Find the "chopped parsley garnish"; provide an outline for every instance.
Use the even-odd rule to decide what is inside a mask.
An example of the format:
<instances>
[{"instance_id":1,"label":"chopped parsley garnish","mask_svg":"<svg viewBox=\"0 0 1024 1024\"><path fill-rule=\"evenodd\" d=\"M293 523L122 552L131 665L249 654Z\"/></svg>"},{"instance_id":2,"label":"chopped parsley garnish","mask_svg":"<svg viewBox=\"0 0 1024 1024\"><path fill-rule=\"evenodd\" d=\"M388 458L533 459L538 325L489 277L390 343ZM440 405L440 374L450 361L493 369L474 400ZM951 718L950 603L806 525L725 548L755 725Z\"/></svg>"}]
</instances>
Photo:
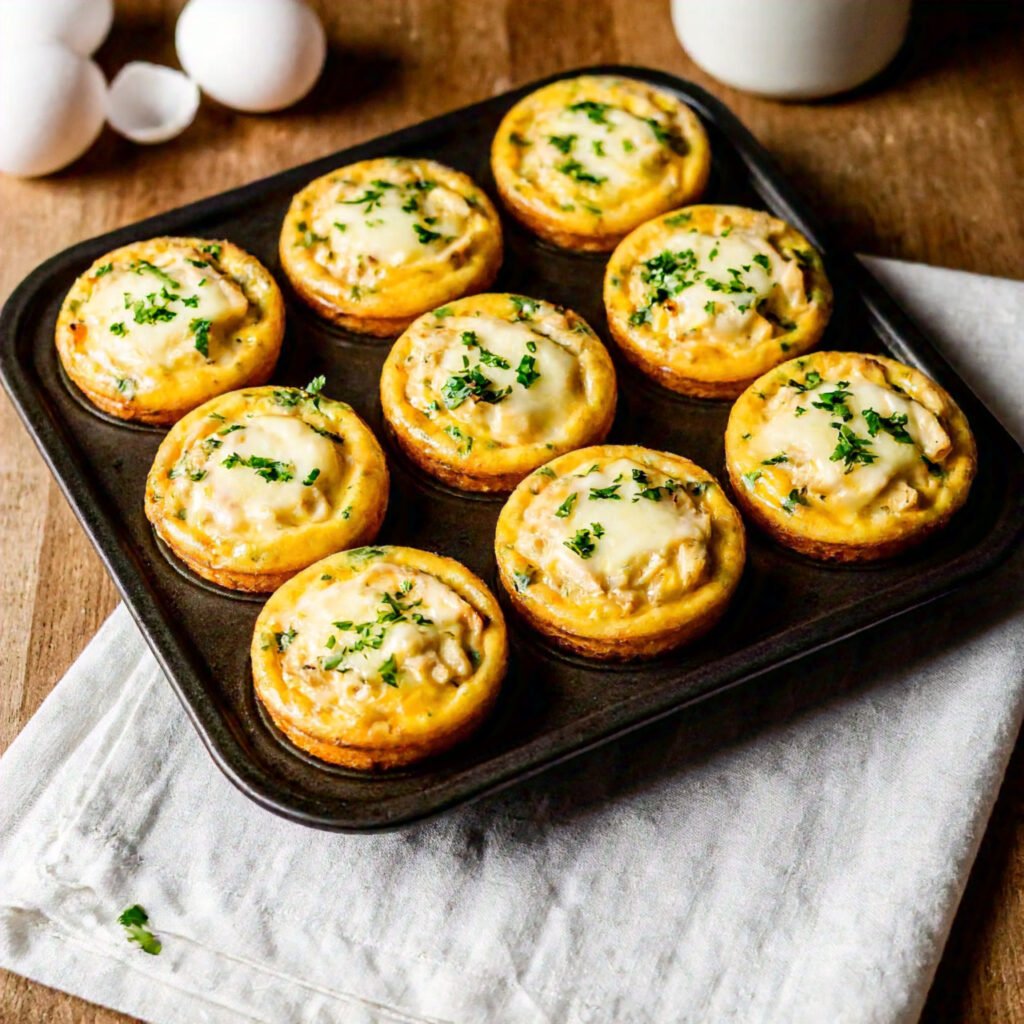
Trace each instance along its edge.
<instances>
[{"instance_id":1,"label":"chopped parsley garnish","mask_svg":"<svg viewBox=\"0 0 1024 1024\"><path fill-rule=\"evenodd\" d=\"M784 451L768 459L762 460L762 465L773 465L785 463L789 461L788 456Z\"/></svg>"},{"instance_id":2,"label":"chopped parsley garnish","mask_svg":"<svg viewBox=\"0 0 1024 1024\"><path fill-rule=\"evenodd\" d=\"M467 455L472 449L474 440L472 436L467 435L457 426L453 424L445 427L445 432L455 441L459 444L458 453L461 455Z\"/></svg>"},{"instance_id":3,"label":"chopped parsley garnish","mask_svg":"<svg viewBox=\"0 0 1024 1024\"><path fill-rule=\"evenodd\" d=\"M830 461L843 461L845 465L845 472L850 473L859 464L872 464L878 457L871 451L869 441L857 435L846 424L837 424L839 439L837 445L830 457Z\"/></svg>"},{"instance_id":4,"label":"chopped parsley garnish","mask_svg":"<svg viewBox=\"0 0 1024 1024\"><path fill-rule=\"evenodd\" d=\"M204 252L212 256L215 260L219 260L222 252L222 245L215 243L209 243L200 247L202 252Z\"/></svg>"},{"instance_id":5,"label":"chopped parsley garnish","mask_svg":"<svg viewBox=\"0 0 1024 1024\"><path fill-rule=\"evenodd\" d=\"M212 320L208 318L195 318L190 322L189 329L194 336L196 350L205 358L209 358L209 336L212 325Z\"/></svg>"},{"instance_id":6,"label":"chopped parsley garnish","mask_svg":"<svg viewBox=\"0 0 1024 1024\"><path fill-rule=\"evenodd\" d=\"M345 205L364 205L364 213L369 213L381 205L381 201L384 193L382 188L368 188L364 190L363 194L353 199L340 201ZM389 183L384 183L386 187L390 187ZM380 185L380 182L375 182L376 185Z\"/></svg>"},{"instance_id":7,"label":"chopped parsley garnish","mask_svg":"<svg viewBox=\"0 0 1024 1024\"><path fill-rule=\"evenodd\" d=\"M532 573L527 572L515 572L513 575L514 585L517 592L522 593L530 586L533 581Z\"/></svg>"},{"instance_id":8,"label":"chopped parsley garnish","mask_svg":"<svg viewBox=\"0 0 1024 1024\"><path fill-rule=\"evenodd\" d=\"M321 244L328 241L328 237L317 233L311 229L305 227L305 222L299 222L300 236L295 246L309 249L316 244Z\"/></svg>"},{"instance_id":9,"label":"chopped parsley garnish","mask_svg":"<svg viewBox=\"0 0 1024 1024\"><path fill-rule=\"evenodd\" d=\"M800 393L803 393L812 390L822 383L822 379L820 373L814 370L807 372L803 384L791 378L788 382L788 386L793 388Z\"/></svg>"},{"instance_id":10,"label":"chopped parsley garnish","mask_svg":"<svg viewBox=\"0 0 1024 1024\"><path fill-rule=\"evenodd\" d=\"M167 299L154 293L149 293L144 300L135 300L129 293L125 293L125 308L132 311L134 321L139 324L150 324L169 321L176 317L177 313L167 307Z\"/></svg>"},{"instance_id":11,"label":"chopped parsley garnish","mask_svg":"<svg viewBox=\"0 0 1024 1024\"><path fill-rule=\"evenodd\" d=\"M462 373L449 377L442 388L441 393L445 406L450 409L457 408L470 398L490 404L496 404L511 394L511 387L495 389L492 381L477 366L467 367Z\"/></svg>"},{"instance_id":12,"label":"chopped parsley garnish","mask_svg":"<svg viewBox=\"0 0 1024 1024\"><path fill-rule=\"evenodd\" d=\"M347 656L365 650L378 650L382 647L388 628L395 623L410 622L418 626L428 626L434 623L416 610L422 604L422 600L404 601L412 588L412 582L406 579L395 593L383 592L375 619L360 623L349 621L334 621L331 626L341 633L354 633L355 637L351 642L339 644L338 638L332 635L324 645L333 653L320 661L325 670L349 671L349 667L341 667ZM378 670L382 680L388 686L397 687L398 666L393 654L380 665ZM381 549L366 549L372 551Z\"/></svg>"},{"instance_id":13,"label":"chopped parsley garnish","mask_svg":"<svg viewBox=\"0 0 1024 1024\"><path fill-rule=\"evenodd\" d=\"M603 488L591 488L589 494L589 500L621 500L621 496L618 492L621 484L616 483Z\"/></svg>"},{"instance_id":14,"label":"chopped parsley garnish","mask_svg":"<svg viewBox=\"0 0 1024 1024\"><path fill-rule=\"evenodd\" d=\"M126 326L123 322L117 322L110 325L110 332L116 336L123 337L128 333Z\"/></svg>"},{"instance_id":15,"label":"chopped parsley garnish","mask_svg":"<svg viewBox=\"0 0 1024 1024\"><path fill-rule=\"evenodd\" d=\"M514 145L521 147L527 147L531 145L530 141L517 132L512 132L509 136L509 141Z\"/></svg>"},{"instance_id":16,"label":"chopped parsley garnish","mask_svg":"<svg viewBox=\"0 0 1024 1024\"><path fill-rule=\"evenodd\" d=\"M567 518L571 513L578 499L578 494L572 491L558 507L555 512L555 516L559 518Z\"/></svg>"},{"instance_id":17,"label":"chopped parsley garnish","mask_svg":"<svg viewBox=\"0 0 1024 1024\"><path fill-rule=\"evenodd\" d=\"M398 688L397 675L398 669L394 655L390 655L380 666L379 671L382 680L387 686Z\"/></svg>"},{"instance_id":18,"label":"chopped parsley garnish","mask_svg":"<svg viewBox=\"0 0 1024 1024\"><path fill-rule=\"evenodd\" d=\"M819 400L812 402L812 406L823 410L832 415L839 415L844 422L849 422L854 415L845 401L852 395L851 391L844 389L843 385L848 382L841 382L835 391L820 394Z\"/></svg>"},{"instance_id":19,"label":"chopped parsley garnish","mask_svg":"<svg viewBox=\"0 0 1024 1024\"><path fill-rule=\"evenodd\" d=\"M608 125L607 114L612 107L608 104L590 100L585 100L569 105L568 110L575 112L583 112L594 123L602 125Z\"/></svg>"},{"instance_id":20,"label":"chopped parsley garnish","mask_svg":"<svg viewBox=\"0 0 1024 1024\"><path fill-rule=\"evenodd\" d=\"M599 186L607 180L606 176L598 175L589 171L575 158L570 157L556 165L556 169L578 183Z\"/></svg>"},{"instance_id":21,"label":"chopped parsley garnish","mask_svg":"<svg viewBox=\"0 0 1024 1024\"><path fill-rule=\"evenodd\" d=\"M274 403L286 408L293 408L306 399L311 399L315 408L320 409L320 394L326 382L324 375L319 375L313 378L304 388L277 388L272 393ZM311 427L324 436L337 437L316 427Z\"/></svg>"},{"instance_id":22,"label":"chopped parsley garnish","mask_svg":"<svg viewBox=\"0 0 1024 1024\"><path fill-rule=\"evenodd\" d=\"M414 223L413 227L421 244L427 244L440 238L442 233L430 230L419 223Z\"/></svg>"},{"instance_id":23,"label":"chopped parsley garnish","mask_svg":"<svg viewBox=\"0 0 1024 1024\"><path fill-rule=\"evenodd\" d=\"M536 471L536 475L540 475L551 478L555 478L556 476L555 472L548 466L543 466Z\"/></svg>"},{"instance_id":24,"label":"chopped parsley garnish","mask_svg":"<svg viewBox=\"0 0 1024 1024\"><path fill-rule=\"evenodd\" d=\"M800 490L792 489L787 498L783 500L782 505L783 510L789 514L793 514L797 505L809 506L809 502Z\"/></svg>"},{"instance_id":25,"label":"chopped parsley garnish","mask_svg":"<svg viewBox=\"0 0 1024 1024\"><path fill-rule=\"evenodd\" d=\"M433 311L433 315L438 319L442 319L447 317L453 315L453 310L448 306L444 306L438 308Z\"/></svg>"},{"instance_id":26,"label":"chopped parsley garnish","mask_svg":"<svg viewBox=\"0 0 1024 1024\"><path fill-rule=\"evenodd\" d=\"M748 489L752 489L758 479L762 476L762 472L759 470L755 470L742 474L742 478Z\"/></svg>"},{"instance_id":27,"label":"chopped parsley garnish","mask_svg":"<svg viewBox=\"0 0 1024 1024\"><path fill-rule=\"evenodd\" d=\"M603 535L603 528L598 524L591 524L592 528L600 528L601 532L592 534L592 530L585 528L578 530L570 540L563 541L564 546L583 559L590 559L596 548L594 538Z\"/></svg>"},{"instance_id":28,"label":"chopped parsley garnish","mask_svg":"<svg viewBox=\"0 0 1024 1024\"><path fill-rule=\"evenodd\" d=\"M710 300L705 304L704 308L704 312L711 316L714 316L716 312L717 306L716 302L714 300Z\"/></svg>"},{"instance_id":29,"label":"chopped parsley garnish","mask_svg":"<svg viewBox=\"0 0 1024 1024\"><path fill-rule=\"evenodd\" d=\"M570 134L561 136L553 135L548 137L548 142L564 155L568 155L572 150L577 139L577 134Z\"/></svg>"},{"instance_id":30,"label":"chopped parsley garnish","mask_svg":"<svg viewBox=\"0 0 1024 1024\"><path fill-rule=\"evenodd\" d=\"M660 502L665 490L664 486L651 486L640 489L632 498L633 503L637 502L641 499L646 499L656 502Z\"/></svg>"},{"instance_id":31,"label":"chopped parsley garnish","mask_svg":"<svg viewBox=\"0 0 1024 1024\"><path fill-rule=\"evenodd\" d=\"M145 260L133 261L129 268L137 274L149 273L168 285L175 289L180 288L180 284L172 277L160 268L149 261Z\"/></svg>"},{"instance_id":32,"label":"chopped parsley garnish","mask_svg":"<svg viewBox=\"0 0 1024 1024\"><path fill-rule=\"evenodd\" d=\"M516 315L515 319L518 321L528 321L539 311L539 303L535 300L516 295L510 295L509 298L516 311Z\"/></svg>"},{"instance_id":33,"label":"chopped parsley garnish","mask_svg":"<svg viewBox=\"0 0 1024 1024\"><path fill-rule=\"evenodd\" d=\"M485 365L496 367L502 369L510 369L510 364L506 359L481 347L479 350L480 361Z\"/></svg>"},{"instance_id":34,"label":"chopped parsley garnish","mask_svg":"<svg viewBox=\"0 0 1024 1024\"><path fill-rule=\"evenodd\" d=\"M686 155L689 151L689 147L685 139L675 132L667 128L654 118L648 118L646 121L658 142L669 147L674 152L679 155Z\"/></svg>"},{"instance_id":35,"label":"chopped parsley garnish","mask_svg":"<svg viewBox=\"0 0 1024 1024\"><path fill-rule=\"evenodd\" d=\"M880 431L885 431L897 442L905 444L913 444L914 440L905 428L908 422L908 415L904 413L894 413L888 417L884 417L872 409L866 409L862 414L867 424L870 437L876 437Z\"/></svg>"},{"instance_id":36,"label":"chopped parsley garnish","mask_svg":"<svg viewBox=\"0 0 1024 1024\"><path fill-rule=\"evenodd\" d=\"M768 256L764 254L757 254L752 258L752 262L758 264L766 271L770 271L770 261Z\"/></svg>"},{"instance_id":37,"label":"chopped parsley garnish","mask_svg":"<svg viewBox=\"0 0 1024 1024\"><path fill-rule=\"evenodd\" d=\"M318 468L313 468L305 478L304 477L303 484L305 486L311 486L319 476L322 471Z\"/></svg>"},{"instance_id":38,"label":"chopped parsley garnish","mask_svg":"<svg viewBox=\"0 0 1024 1024\"><path fill-rule=\"evenodd\" d=\"M293 628L289 628L288 630L279 632L273 632L274 643L279 653L285 652L297 636L297 631Z\"/></svg>"},{"instance_id":39,"label":"chopped parsley garnish","mask_svg":"<svg viewBox=\"0 0 1024 1024\"><path fill-rule=\"evenodd\" d=\"M228 469L241 466L253 469L257 475L268 482L287 482L294 478L294 464L259 456L242 457L234 451L224 459L222 464Z\"/></svg>"},{"instance_id":40,"label":"chopped parsley garnish","mask_svg":"<svg viewBox=\"0 0 1024 1024\"><path fill-rule=\"evenodd\" d=\"M113 264L109 262L100 266L95 273L95 277L101 277L109 273L113 270Z\"/></svg>"},{"instance_id":41,"label":"chopped parsley garnish","mask_svg":"<svg viewBox=\"0 0 1024 1024\"><path fill-rule=\"evenodd\" d=\"M151 955L157 955L161 952L162 944L147 927L148 921L148 914L140 905L136 904L125 909L119 916L117 920L126 930L128 940L139 945L142 951Z\"/></svg>"},{"instance_id":42,"label":"chopped parsley garnish","mask_svg":"<svg viewBox=\"0 0 1024 1024\"><path fill-rule=\"evenodd\" d=\"M536 357L527 354L523 355L516 369L516 379L519 384L527 390L540 378L540 373L536 369Z\"/></svg>"},{"instance_id":43,"label":"chopped parsley garnish","mask_svg":"<svg viewBox=\"0 0 1024 1024\"><path fill-rule=\"evenodd\" d=\"M130 398L134 395L138 383L132 378L116 378L116 387L119 392Z\"/></svg>"},{"instance_id":44,"label":"chopped parsley garnish","mask_svg":"<svg viewBox=\"0 0 1024 1024\"><path fill-rule=\"evenodd\" d=\"M664 219L663 223L668 226L675 227L691 221L692 217L692 213L683 211L669 216Z\"/></svg>"}]
</instances>

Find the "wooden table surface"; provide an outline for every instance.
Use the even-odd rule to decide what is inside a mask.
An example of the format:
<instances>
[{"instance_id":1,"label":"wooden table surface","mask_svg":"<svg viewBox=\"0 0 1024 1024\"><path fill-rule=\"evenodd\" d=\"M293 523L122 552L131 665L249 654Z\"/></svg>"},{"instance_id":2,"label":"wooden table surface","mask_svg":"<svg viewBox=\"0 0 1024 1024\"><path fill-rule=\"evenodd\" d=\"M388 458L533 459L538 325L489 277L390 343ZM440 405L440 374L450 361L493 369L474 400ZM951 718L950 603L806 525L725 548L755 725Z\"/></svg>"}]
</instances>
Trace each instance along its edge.
<instances>
[{"instance_id":1,"label":"wooden table surface","mask_svg":"<svg viewBox=\"0 0 1024 1024\"><path fill-rule=\"evenodd\" d=\"M786 106L746 96L716 84L692 64L675 41L664 0L373 0L369 5L318 0L332 46L327 68L314 93L290 112L244 117L206 102L190 131L164 147L139 148L107 133L82 161L55 177L38 181L0 180L0 299L38 262L75 241L268 174L551 73L583 64L618 62L649 65L690 77L725 100L769 148L842 242L857 250L1020 279L1024 271L1024 4L918 1L909 47L881 81L837 102ZM0 749L6 748L115 605L115 590L4 396L0 400L0 562ZM924 1017L928 1022L1024 1022L1024 745L1019 745L958 914ZM97 57L109 76L131 58L173 63L173 23L182 0L118 0L117 25ZM111 1024L129 1019L0 971L0 1022Z\"/></svg>"}]
</instances>

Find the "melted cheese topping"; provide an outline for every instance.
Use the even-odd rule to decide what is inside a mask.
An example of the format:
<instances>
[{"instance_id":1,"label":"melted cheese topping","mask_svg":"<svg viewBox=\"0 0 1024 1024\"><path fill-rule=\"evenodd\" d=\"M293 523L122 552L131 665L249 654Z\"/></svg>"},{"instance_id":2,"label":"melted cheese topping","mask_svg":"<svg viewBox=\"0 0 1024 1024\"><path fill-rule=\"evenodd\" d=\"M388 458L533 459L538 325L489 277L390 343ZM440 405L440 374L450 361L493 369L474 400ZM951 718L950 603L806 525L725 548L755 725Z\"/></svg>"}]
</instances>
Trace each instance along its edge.
<instances>
[{"instance_id":1,"label":"melted cheese topping","mask_svg":"<svg viewBox=\"0 0 1024 1024\"><path fill-rule=\"evenodd\" d=\"M625 287L634 312L629 321L634 328L647 328L695 360L711 344L728 349L751 348L791 329L790 321L804 311L808 304L802 271L797 261L784 258L765 236L736 227L724 234L680 228L659 237L631 265Z\"/></svg>"},{"instance_id":2,"label":"melted cheese topping","mask_svg":"<svg viewBox=\"0 0 1024 1024\"><path fill-rule=\"evenodd\" d=\"M514 546L519 554L540 569L552 587L575 598L607 598L625 613L669 602L700 586L708 570L708 546L711 535L711 515L699 497L708 484L669 479L625 457L586 469L546 486L526 507Z\"/></svg>"},{"instance_id":3,"label":"melted cheese topping","mask_svg":"<svg viewBox=\"0 0 1024 1024\"><path fill-rule=\"evenodd\" d=\"M936 416L913 398L859 375L851 374L848 381L816 381L817 374L799 382L806 390L786 384L767 400L764 410L765 421L748 440L743 461L757 467L744 475L746 485L794 515L807 505L831 517L850 517L876 503L893 513L917 506L929 477L941 471L941 464L953 447L949 436Z\"/></svg>"},{"instance_id":4,"label":"melted cheese topping","mask_svg":"<svg viewBox=\"0 0 1024 1024\"><path fill-rule=\"evenodd\" d=\"M443 409L475 437L492 440L501 446L519 446L543 440L567 444L571 422L565 415L567 404L585 397L579 358L567 345L564 318L552 309L532 321L509 322L496 316L452 316L439 320L427 319L416 331L408 364L406 396L411 405L427 415Z\"/></svg>"},{"instance_id":5,"label":"melted cheese topping","mask_svg":"<svg viewBox=\"0 0 1024 1024\"><path fill-rule=\"evenodd\" d=\"M597 103L586 105L577 103L562 107L547 108L539 112L525 136L527 143L519 168L521 176L543 190L558 206L569 207L578 202L594 204L603 201L608 202L645 184L662 173L673 151L658 137L669 130L656 119L657 129L645 118L621 108Z\"/></svg>"},{"instance_id":6,"label":"melted cheese topping","mask_svg":"<svg viewBox=\"0 0 1024 1024\"><path fill-rule=\"evenodd\" d=\"M635 80L605 76L585 76L553 82L519 101L504 117L494 142L492 159L497 185L508 204L536 230L551 228L607 240L622 234L660 212L693 199L703 188L709 168L707 141L698 118L676 98Z\"/></svg>"},{"instance_id":7,"label":"melted cheese topping","mask_svg":"<svg viewBox=\"0 0 1024 1024\"><path fill-rule=\"evenodd\" d=\"M432 179L417 179L410 181L376 179L369 182L339 181L316 199L310 212L312 233L309 237L315 260L332 275L359 288L373 288L385 277L389 268L413 266L424 262L449 259L462 243L474 209L460 193Z\"/></svg>"},{"instance_id":8,"label":"melted cheese topping","mask_svg":"<svg viewBox=\"0 0 1024 1024\"><path fill-rule=\"evenodd\" d=\"M170 494L181 493L188 522L210 534L265 538L298 525L324 521L334 513L329 497L345 466L340 446L297 418L285 415L261 415L225 425L218 434L192 445L174 469L175 479Z\"/></svg>"},{"instance_id":9,"label":"melted cheese topping","mask_svg":"<svg viewBox=\"0 0 1024 1024\"><path fill-rule=\"evenodd\" d=\"M397 712L417 718L453 701L461 684L472 676L481 653L484 623L479 613L450 586L426 572L381 561L354 576L303 592L288 611L282 631L264 641L281 651L281 673L288 685L287 699L307 716L335 719L339 713L370 726L376 721L384 722Z\"/></svg>"},{"instance_id":10,"label":"melted cheese topping","mask_svg":"<svg viewBox=\"0 0 1024 1024\"><path fill-rule=\"evenodd\" d=\"M90 353L98 367L117 378L132 378L133 386L145 391L147 379L158 368L164 371L231 358L230 335L245 322L251 306L243 290L217 266L211 256L194 247L181 247L155 255L152 261L130 260L115 264L95 278L91 292L78 308L77 318L88 330Z\"/></svg>"}]
</instances>

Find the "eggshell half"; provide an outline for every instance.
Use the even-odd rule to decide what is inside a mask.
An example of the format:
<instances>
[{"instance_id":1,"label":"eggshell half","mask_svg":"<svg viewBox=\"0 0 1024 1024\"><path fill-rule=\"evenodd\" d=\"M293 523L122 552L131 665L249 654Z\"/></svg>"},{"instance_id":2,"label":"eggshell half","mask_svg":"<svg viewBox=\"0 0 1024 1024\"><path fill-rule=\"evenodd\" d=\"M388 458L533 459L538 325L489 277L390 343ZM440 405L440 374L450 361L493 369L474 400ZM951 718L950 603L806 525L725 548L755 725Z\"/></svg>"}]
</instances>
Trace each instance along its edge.
<instances>
[{"instance_id":1,"label":"eggshell half","mask_svg":"<svg viewBox=\"0 0 1024 1024\"><path fill-rule=\"evenodd\" d=\"M152 144L166 141L182 133L194 120L200 101L199 88L188 76L172 68L146 62L133 62L124 66L111 83L107 97L107 118L114 130L133 141L142 144Z\"/></svg>"}]
</instances>

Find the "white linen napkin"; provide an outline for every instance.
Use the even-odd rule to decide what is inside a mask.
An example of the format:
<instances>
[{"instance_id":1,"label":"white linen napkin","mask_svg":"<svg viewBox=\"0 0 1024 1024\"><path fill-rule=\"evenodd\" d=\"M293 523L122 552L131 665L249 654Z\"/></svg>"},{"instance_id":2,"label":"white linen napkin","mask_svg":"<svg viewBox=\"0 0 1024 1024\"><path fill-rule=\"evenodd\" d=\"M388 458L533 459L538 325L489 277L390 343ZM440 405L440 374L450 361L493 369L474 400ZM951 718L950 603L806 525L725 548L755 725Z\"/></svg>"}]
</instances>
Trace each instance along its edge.
<instances>
[{"instance_id":1,"label":"white linen napkin","mask_svg":"<svg viewBox=\"0 0 1024 1024\"><path fill-rule=\"evenodd\" d=\"M216 772L123 607L117 610L0 762L0 965L152 1022L551 1024L656 1024L660 1022L909 1022L918 1016L1019 727L1024 703L1024 559L1017 557L996 576L710 703L495 797L396 833L351 837L310 831L256 808ZM873 259L870 265L943 344L944 349L1019 437L1024 436L1023 284ZM147 908L164 952L150 957L126 942L116 915L135 901Z\"/></svg>"}]
</instances>

